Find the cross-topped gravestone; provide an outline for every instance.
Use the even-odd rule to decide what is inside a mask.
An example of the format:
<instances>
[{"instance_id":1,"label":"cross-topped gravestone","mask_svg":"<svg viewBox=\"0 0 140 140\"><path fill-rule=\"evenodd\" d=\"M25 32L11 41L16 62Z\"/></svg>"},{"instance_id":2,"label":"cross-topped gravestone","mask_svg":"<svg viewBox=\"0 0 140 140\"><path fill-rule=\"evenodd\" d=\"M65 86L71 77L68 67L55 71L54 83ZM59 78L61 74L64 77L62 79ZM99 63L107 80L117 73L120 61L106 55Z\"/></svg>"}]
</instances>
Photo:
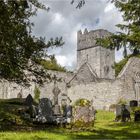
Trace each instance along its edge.
<instances>
[{"instance_id":1,"label":"cross-topped gravestone","mask_svg":"<svg viewBox=\"0 0 140 140\"><path fill-rule=\"evenodd\" d=\"M54 97L54 105L57 105L58 103L58 95L59 95L61 91L58 87L54 87L53 91Z\"/></svg>"}]
</instances>

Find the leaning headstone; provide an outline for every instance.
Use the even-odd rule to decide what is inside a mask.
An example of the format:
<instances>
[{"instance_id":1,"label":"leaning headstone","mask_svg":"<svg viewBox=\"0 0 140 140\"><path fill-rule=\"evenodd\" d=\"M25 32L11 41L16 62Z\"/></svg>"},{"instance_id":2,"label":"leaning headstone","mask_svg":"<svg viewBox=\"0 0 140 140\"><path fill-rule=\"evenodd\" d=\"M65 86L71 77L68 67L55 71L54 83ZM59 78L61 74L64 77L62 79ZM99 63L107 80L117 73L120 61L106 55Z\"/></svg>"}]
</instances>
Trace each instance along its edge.
<instances>
[{"instance_id":1,"label":"leaning headstone","mask_svg":"<svg viewBox=\"0 0 140 140\"><path fill-rule=\"evenodd\" d=\"M30 106L32 106L33 102L33 99L30 93L26 98L25 101L25 105Z\"/></svg>"}]
</instances>

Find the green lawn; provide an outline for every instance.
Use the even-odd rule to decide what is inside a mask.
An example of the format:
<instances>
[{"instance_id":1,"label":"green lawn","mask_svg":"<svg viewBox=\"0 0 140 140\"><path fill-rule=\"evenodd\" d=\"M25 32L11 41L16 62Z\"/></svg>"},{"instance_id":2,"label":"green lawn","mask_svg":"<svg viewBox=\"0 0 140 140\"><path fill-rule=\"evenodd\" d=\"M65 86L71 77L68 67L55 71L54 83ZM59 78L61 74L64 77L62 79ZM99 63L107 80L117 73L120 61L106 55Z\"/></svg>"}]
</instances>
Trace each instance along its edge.
<instances>
[{"instance_id":1,"label":"green lawn","mask_svg":"<svg viewBox=\"0 0 140 140\"><path fill-rule=\"evenodd\" d=\"M74 131L67 129L68 130L61 128L47 128L47 130L28 132L0 132L0 140L45 140L49 139L56 140L62 140L85 139L85 140L90 139L140 139L140 123L135 123L131 122L127 123L121 123L113 122L114 116L114 114L110 112L100 111L98 111L96 118L97 118L94 127L87 131L82 132Z\"/></svg>"}]
</instances>

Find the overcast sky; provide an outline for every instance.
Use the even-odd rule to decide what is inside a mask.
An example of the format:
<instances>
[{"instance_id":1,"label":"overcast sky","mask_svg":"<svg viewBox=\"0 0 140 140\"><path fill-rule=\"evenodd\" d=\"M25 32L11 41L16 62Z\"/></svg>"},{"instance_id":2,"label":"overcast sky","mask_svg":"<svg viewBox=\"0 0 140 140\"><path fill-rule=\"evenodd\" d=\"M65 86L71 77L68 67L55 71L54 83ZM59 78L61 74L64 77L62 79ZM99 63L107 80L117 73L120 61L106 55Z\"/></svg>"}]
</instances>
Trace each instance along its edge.
<instances>
[{"instance_id":1,"label":"overcast sky","mask_svg":"<svg viewBox=\"0 0 140 140\"><path fill-rule=\"evenodd\" d=\"M56 48L52 50L50 50L50 53L54 53L59 64L66 67L67 68L73 70L76 66L76 57L77 31L81 29L82 31L86 28L89 30L93 30L103 28L101 29L106 29L111 32L114 32L118 30L115 26L115 25L122 22L122 18L120 13L118 11L114 6L114 5L108 2L108 0L86 0L87 2L86 3L80 10L75 8L76 7L76 3L73 5L69 4L71 0L41 0L45 5L50 7L50 11L49 12L41 10L39 10L37 16L33 18L32 19L35 25L33 29L33 34L39 37L39 36L46 37L46 39L48 39L52 37L58 37L62 36L65 43L62 48ZM120 60L122 58L122 54L121 51L116 53L116 61Z\"/></svg>"}]
</instances>

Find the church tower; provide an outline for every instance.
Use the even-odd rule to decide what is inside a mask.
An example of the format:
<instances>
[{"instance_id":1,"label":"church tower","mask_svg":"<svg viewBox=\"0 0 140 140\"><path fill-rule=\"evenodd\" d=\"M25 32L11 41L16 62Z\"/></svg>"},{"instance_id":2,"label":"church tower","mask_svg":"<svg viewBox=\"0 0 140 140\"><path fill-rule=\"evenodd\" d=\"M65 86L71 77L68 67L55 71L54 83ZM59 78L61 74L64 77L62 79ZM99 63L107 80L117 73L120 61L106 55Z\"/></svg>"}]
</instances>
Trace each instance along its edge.
<instances>
[{"instance_id":1,"label":"church tower","mask_svg":"<svg viewBox=\"0 0 140 140\"><path fill-rule=\"evenodd\" d=\"M115 69L113 69L114 64L115 60L115 50L112 50L101 47L103 46L96 45L96 38L103 38L110 35L110 33L106 30L101 29L88 32L88 31L86 28L83 34L81 31L78 31L77 36L77 69L78 69L86 62L89 64L96 74L97 74L98 78L113 79L115 78Z\"/></svg>"}]
</instances>

